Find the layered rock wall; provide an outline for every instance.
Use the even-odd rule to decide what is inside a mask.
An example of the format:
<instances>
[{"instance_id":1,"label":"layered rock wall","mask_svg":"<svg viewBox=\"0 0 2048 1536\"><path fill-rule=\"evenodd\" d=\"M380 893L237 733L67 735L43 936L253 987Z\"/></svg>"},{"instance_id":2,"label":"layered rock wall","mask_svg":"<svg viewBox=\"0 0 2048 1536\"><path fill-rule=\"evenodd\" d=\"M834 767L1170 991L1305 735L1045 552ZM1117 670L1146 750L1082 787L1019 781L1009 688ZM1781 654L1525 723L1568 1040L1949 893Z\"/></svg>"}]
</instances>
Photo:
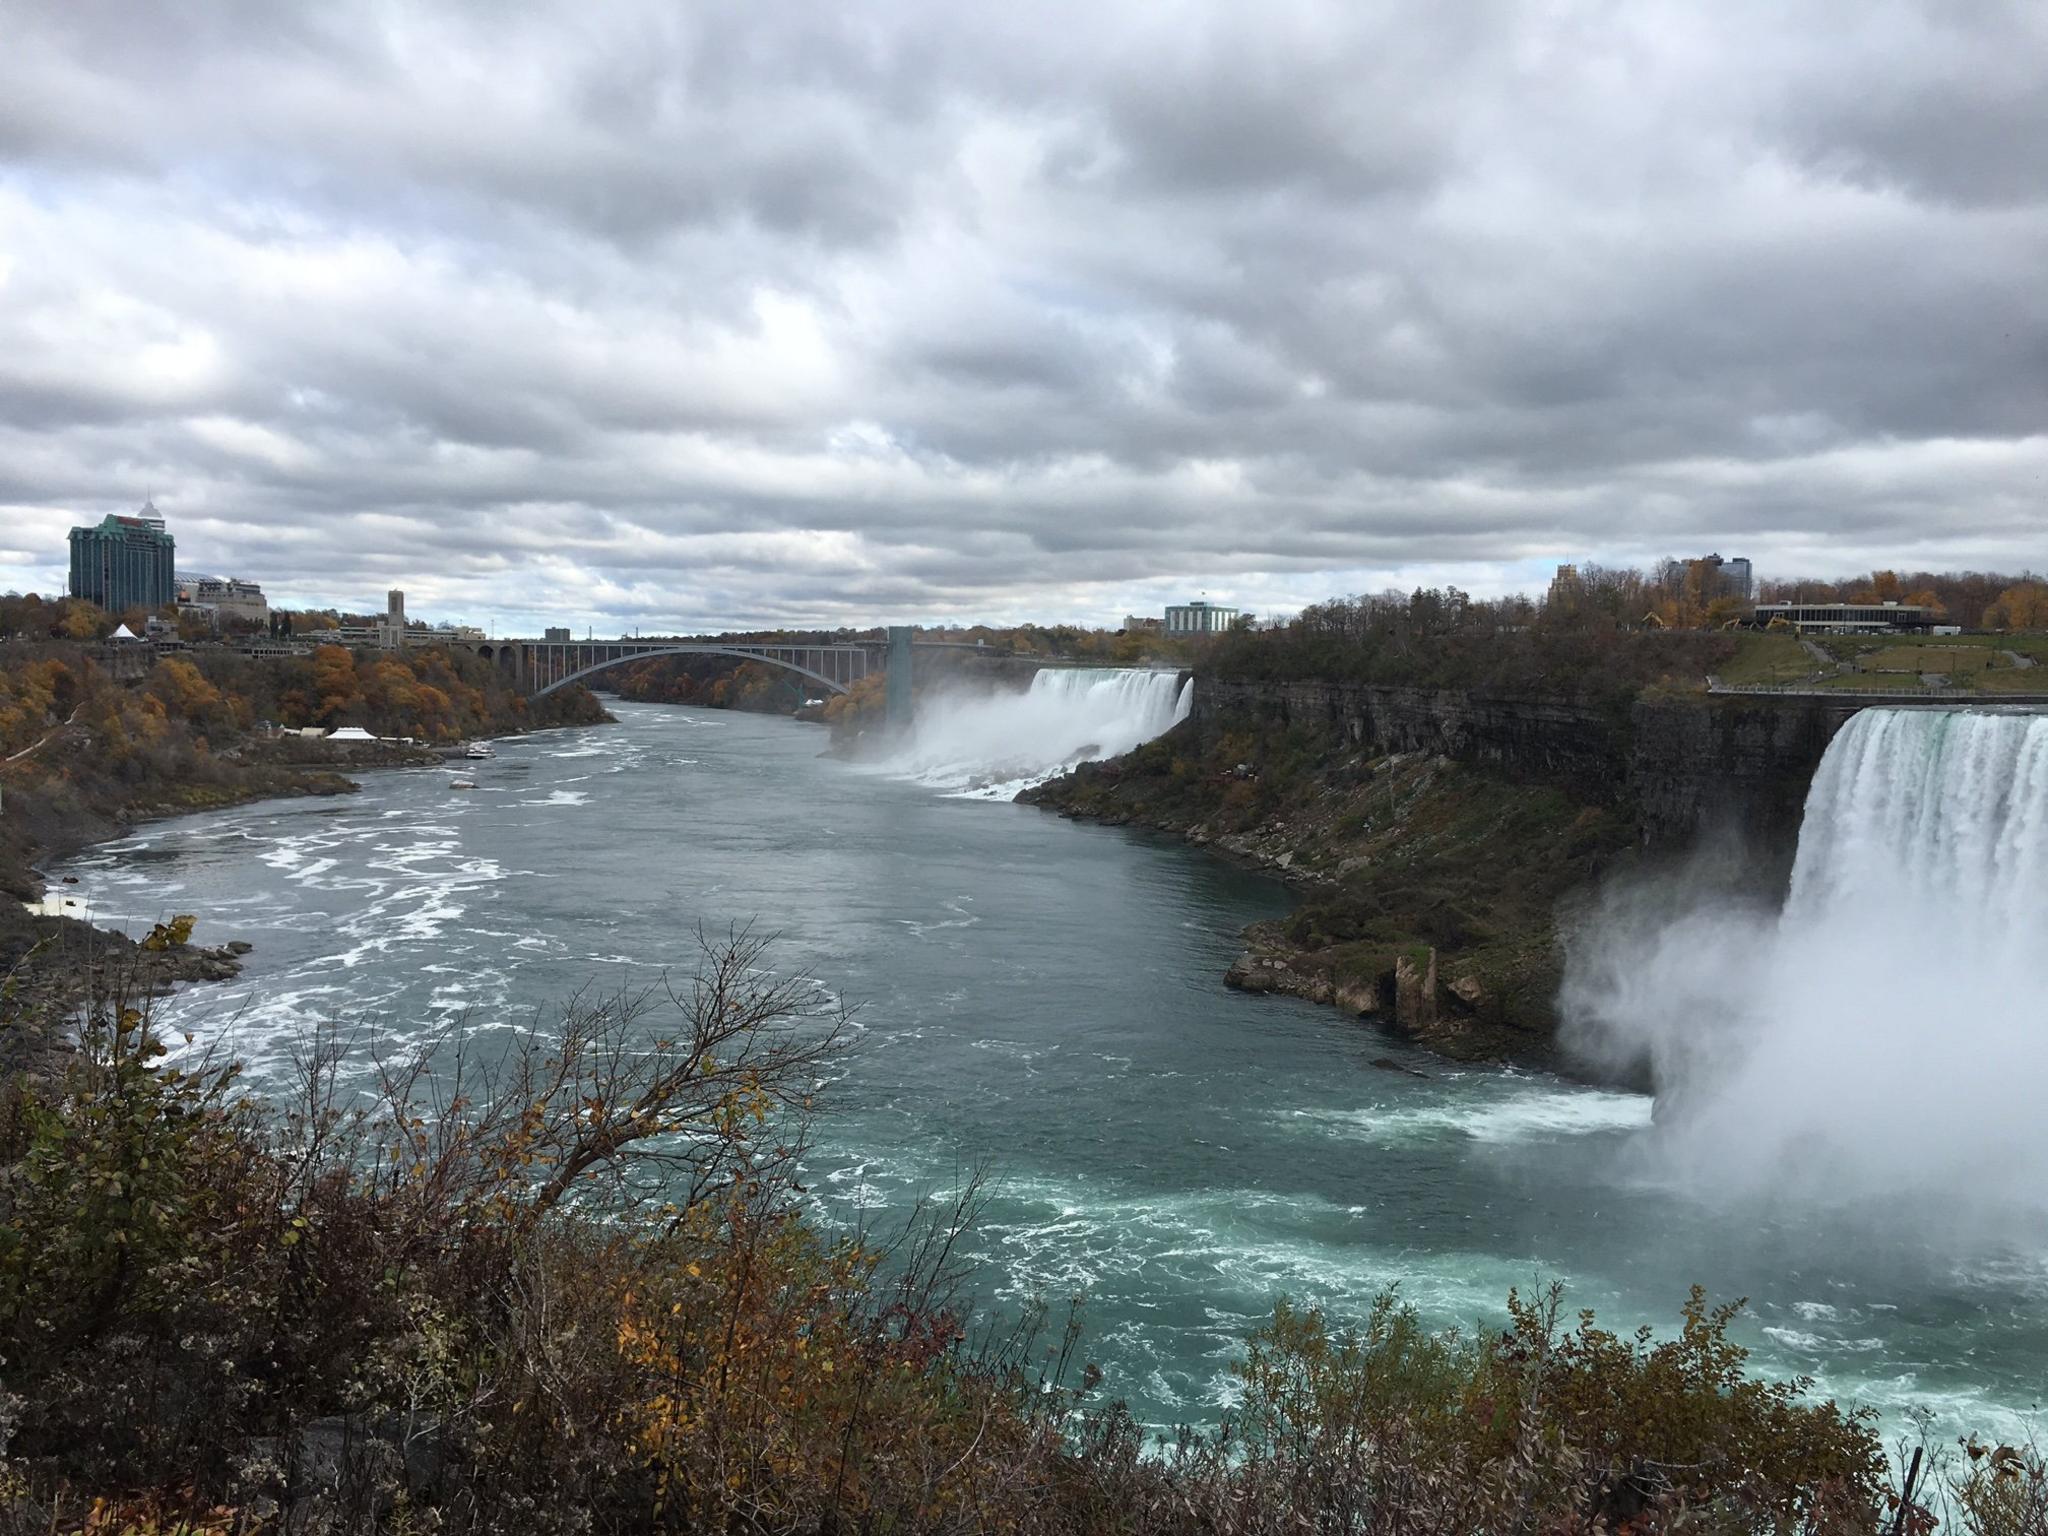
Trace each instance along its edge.
<instances>
[{"instance_id":1,"label":"layered rock wall","mask_svg":"<svg viewBox=\"0 0 2048 1536\"><path fill-rule=\"evenodd\" d=\"M1303 727L1330 734L1359 748L1383 752L1425 752L1494 768L1513 780L1557 785L1588 801L1628 806L1650 844L1682 843L1707 826L1726 819L1768 839L1796 838L1805 791L1828 743L1853 710L1806 698L1674 696L1638 700L1624 713L1563 699L1338 682L1234 683L1198 677L1192 714L1202 730Z\"/></svg>"}]
</instances>

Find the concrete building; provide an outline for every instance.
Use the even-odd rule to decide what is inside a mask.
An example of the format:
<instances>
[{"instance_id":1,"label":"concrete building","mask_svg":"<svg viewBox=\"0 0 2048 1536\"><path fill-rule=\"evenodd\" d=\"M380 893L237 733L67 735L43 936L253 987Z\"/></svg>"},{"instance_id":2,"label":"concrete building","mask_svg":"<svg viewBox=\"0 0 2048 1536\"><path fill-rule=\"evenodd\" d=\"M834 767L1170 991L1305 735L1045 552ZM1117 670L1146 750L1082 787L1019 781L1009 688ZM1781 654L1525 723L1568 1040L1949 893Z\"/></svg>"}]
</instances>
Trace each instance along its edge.
<instances>
[{"instance_id":1,"label":"concrete building","mask_svg":"<svg viewBox=\"0 0 2048 1536\"><path fill-rule=\"evenodd\" d=\"M387 627L379 625L354 625L307 632L302 638L311 644L334 644L352 647L382 646Z\"/></svg>"},{"instance_id":2,"label":"concrete building","mask_svg":"<svg viewBox=\"0 0 2048 1536\"><path fill-rule=\"evenodd\" d=\"M270 622L270 610L260 585L230 577L181 576L177 580L177 601L181 609L206 611L216 626L233 620L265 628Z\"/></svg>"},{"instance_id":3,"label":"concrete building","mask_svg":"<svg viewBox=\"0 0 2048 1536\"><path fill-rule=\"evenodd\" d=\"M97 527L74 527L70 532L70 596L92 602L110 612L120 612L136 605L153 611L175 602L175 542L153 504L147 500L135 516L109 515Z\"/></svg>"},{"instance_id":4,"label":"concrete building","mask_svg":"<svg viewBox=\"0 0 2048 1536\"><path fill-rule=\"evenodd\" d=\"M403 649L407 643L407 631L403 590L393 589L387 592L387 606L382 624L376 630L377 644L383 649Z\"/></svg>"},{"instance_id":5,"label":"concrete building","mask_svg":"<svg viewBox=\"0 0 2048 1536\"><path fill-rule=\"evenodd\" d=\"M1704 568L1700 596L1706 602L1725 595L1747 603L1755 597L1755 584L1751 562L1746 558L1723 558L1716 552L1693 562L1666 559L1658 571L1660 583L1668 590L1675 592L1684 590L1690 564L1697 564Z\"/></svg>"},{"instance_id":6,"label":"concrete building","mask_svg":"<svg viewBox=\"0 0 2048 1536\"><path fill-rule=\"evenodd\" d=\"M1219 633L1232 628L1239 618L1239 610L1202 599L1181 605L1168 605L1164 617L1164 631L1170 635L1194 635Z\"/></svg>"},{"instance_id":7,"label":"concrete building","mask_svg":"<svg viewBox=\"0 0 2048 1536\"><path fill-rule=\"evenodd\" d=\"M551 643L568 643L571 638L570 630L566 627L555 626L545 628L543 637L544 641Z\"/></svg>"},{"instance_id":8,"label":"concrete building","mask_svg":"<svg viewBox=\"0 0 2048 1536\"><path fill-rule=\"evenodd\" d=\"M1124 633L1148 633L1160 631L1164 624L1161 618L1132 615L1126 615L1121 626Z\"/></svg>"},{"instance_id":9,"label":"concrete building","mask_svg":"<svg viewBox=\"0 0 2048 1536\"><path fill-rule=\"evenodd\" d=\"M1777 603L1756 605L1753 622L1763 627L1778 619L1802 632L1853 633L1925 632L1932 627L1932 619L1926 607L1887 600L1881 603Z\"/></svg>"}]
</instances>

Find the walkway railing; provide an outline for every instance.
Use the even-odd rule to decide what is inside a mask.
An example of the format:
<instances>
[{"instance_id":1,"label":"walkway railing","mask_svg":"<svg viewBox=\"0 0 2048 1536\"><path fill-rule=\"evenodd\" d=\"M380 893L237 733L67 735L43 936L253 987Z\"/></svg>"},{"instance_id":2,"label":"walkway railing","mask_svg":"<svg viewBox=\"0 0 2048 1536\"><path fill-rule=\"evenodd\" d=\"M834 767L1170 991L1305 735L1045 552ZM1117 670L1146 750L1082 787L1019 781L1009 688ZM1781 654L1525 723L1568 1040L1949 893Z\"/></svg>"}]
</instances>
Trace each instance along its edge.
<instances>
[{"instance_id":1,"label":"walkway railing","mask_svg":"<svg viewBox=\"0 0 2048 1536\"><path fill-rule=\"evenodd\" d=\"M1807 684L1731 684L1709 675L1707 692L1712 695L1755 695L1808 698L1850 704L1893 703L1947 705L2027 705L2048 704L2048 692L1975 692L1954 687L1899 690L1815 687Z\"/></svg>"}]
</instances>

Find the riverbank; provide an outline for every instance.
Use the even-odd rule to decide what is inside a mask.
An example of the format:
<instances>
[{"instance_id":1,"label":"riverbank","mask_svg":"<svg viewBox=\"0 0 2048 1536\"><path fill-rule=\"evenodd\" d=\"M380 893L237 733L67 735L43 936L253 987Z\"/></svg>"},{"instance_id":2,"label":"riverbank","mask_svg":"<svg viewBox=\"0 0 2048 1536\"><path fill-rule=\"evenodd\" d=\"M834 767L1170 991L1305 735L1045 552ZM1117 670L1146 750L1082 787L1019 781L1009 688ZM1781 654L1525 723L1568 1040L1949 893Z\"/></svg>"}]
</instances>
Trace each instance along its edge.
<instances>
[{"instance_id":1,"label":"riverbank","mask_svg":"<svg viewBox=\"0 0 2048 1536\"><path fill-rule=\"evenodd\" d=\"M127 988L158 996L180 983L230 980L241 972L240 956L252 947L241 935L208 935L215 944L193 944L183 937L152 950L68 910L67 885L44 874L44 867L157 822L269 800L354 795L363 787L349 773L445 766L468 746L467 741L442 748L390 741L337 743L286 736L247 743L235 756L213 759L222 776L180 783L144 783L131 798L93 799L73 795L9 796L7 821L0 831L0 976L7 984L4 1008L0 1008L0 1077L23 1066L42 1071L64 1051L70 1022L89 999ZM536 733L515 727L473 739L504 739Z\"/></svg>"},{"instance_id":2,"label":"riverbank","mask_svg":"<svg viewBox=\"0 0 2048 1536\"><path fill-rule=\"evenodd\" d=\"M1258 732L1191 720L1119 759L1088 764L1019 795L1020 800L1078 819L1156 829L1250 862L1286 879L1300 902L1287 918L1253 924L1224 980L1237 990L1298 996L1373 1022L1444 1057L1559 1069L1556 999L1564 965L1559 910L1620 864L1636 858L1637 829L1626 807L1547 785L1528 785L1438 753L1381 752L1300 729Z\"/></svg>"},{"instance_id":3,"label":"riverbank","mask_svg":"<svg viewBox=\"0 0 2048 1536\"><path fill-rule=\"evenodd\" d=\"M351 795L359 786L350 775L371 769L441 765L444 752L433 745L611 719L583 689L549 699L540 713L496 678L438 651L379 661L358 674L353 656L332 647L309 662L256 662L228 653L168 658L114 672L85 647L16 643L0 648L0 947L0 972L8 986L0 1030L0 1062L47 1064L83 1003L105 992L110 965L152 993L180 982L227 979L240 968L225 944L242 936L205 934L214 944L170 943L138 960L133 941L64 912L58 885L55 911L29 912L53 893L43 867L154 821L270 799ZM350 717L381 739L342 742L253 724L260 717L293 721L313 709ZM424 714L429 736L402 739Z\"/></svg>"}]
</instances>

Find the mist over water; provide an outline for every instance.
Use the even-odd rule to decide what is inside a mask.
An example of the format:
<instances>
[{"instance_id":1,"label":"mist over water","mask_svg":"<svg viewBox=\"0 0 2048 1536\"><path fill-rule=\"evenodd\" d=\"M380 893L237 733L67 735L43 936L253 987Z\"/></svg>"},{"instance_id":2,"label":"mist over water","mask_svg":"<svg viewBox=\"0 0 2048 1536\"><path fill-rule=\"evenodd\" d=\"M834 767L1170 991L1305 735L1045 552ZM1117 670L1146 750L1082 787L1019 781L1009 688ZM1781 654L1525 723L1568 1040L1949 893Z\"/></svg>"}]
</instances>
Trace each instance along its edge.
<instances>
[{"instance_id":1,"label":"mist over water","mask_svg":"<svg viewBox=\"0 0 2048 1536\"><path fill-rule=\"evenodd\" d=\"M1617 892L1572 941L1563 1003L1574 1043L1597 1059L1649 1061L1659 1086L1659 1120L1649 1142L1659 1171L1708 1194L1786 1195L1838 1205L1891 1204L1894 1221L1980 1231L2028 1244L2040 1239L2048 1211L2048 717L2013 713L1869 709L1855 716L1831 744L1809 792L1789 895L1781 914L1677 884L1660 892Z\"/></svg>"},{"instance_id":2,"label":"mist over water","mask_svg":"<svg viewBox=\"0 0 2048 1536\"><path fill-rule=\"evenodd\" d=\"M1189 713L1193 681L1183 683L1175 672L1143 669L1046 668L1037 672L1023 693L943 693L921 702L913 740L885 764L887 770L949 792L1003 800L1082 761L1119 755L1163 733Z\"/></svg>"}]
</instances>

